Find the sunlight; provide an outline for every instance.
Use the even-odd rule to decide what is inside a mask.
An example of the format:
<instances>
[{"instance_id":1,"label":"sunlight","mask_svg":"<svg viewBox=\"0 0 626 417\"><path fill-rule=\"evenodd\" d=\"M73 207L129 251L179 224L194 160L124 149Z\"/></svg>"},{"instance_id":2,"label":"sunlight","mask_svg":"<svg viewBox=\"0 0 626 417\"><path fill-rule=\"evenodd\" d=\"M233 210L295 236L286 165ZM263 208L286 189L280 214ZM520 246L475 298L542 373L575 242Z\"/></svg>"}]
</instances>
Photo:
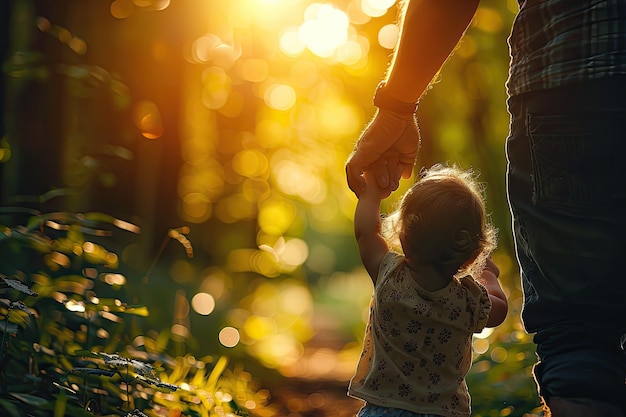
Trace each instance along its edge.
<instances>
[{"instance_id":1,"label":"sunlight","mask_svg":"<svg viewBox=\"0 0 626 417\"><path fill-rule=\"evenodd\" d=\"M361 8L364 13L371 17L378 17L382 16L386 14L387 10L395 4L395 0L361 0Z\"/></svg>"},{"instance_id":2,"label":"sunlight","mask_svg":"<svg viewBox=\"0 0 626 417\"><path fill-rule=\"evenodd\" d=\"M271 318L256 315L252 315L246 319L243 327L245 331L246 335L257 341L265 339L277 333L278 327L275 320Z\"/></svg>"},{"instance_id":3,"label":"sunlight","mask_svg":"<svg viewBox=\"0 0 626 417\"><path fill-rule=\"evenodd\" d=\"M306 47L306 43L300 38L298 31L298 27L292 27L283 31L279 41L279 46L281 50L285 55L294 57L299 55L303 52Z\"/></svg>"},{"instance_id":4,"label":"sunlight","mask_svg":"<svg viewBox=\"0 0 626 417\"><path fill-rule=\"evenodd\" d=\"M65 304L66 309L73 312L77 312L81 313L86 311L85 306L83 301L72 300L68 300Z\"/></svg>"},{"instance_id":5,"label":"sunlight","mask_svg":"<svg viewBox=\"0 0 626 417\"><path fill-rule=\"evenodd\" d=\"M240 68L240 72L243 79L250 82L261 82L267 79L269 74L269 63L263 59L252 58L243 61Z\"/></svg>"},{"instance_id":6,"label":"sunlight","mask_svg":"<svg viewBox=\"0 0 626 417\"><path fill-rule=\"evenodd\" d=\"M232 165L233 163L233 169L239 174L245 177L251 177L264 176L267 172L269 164L266 157L259 150L246 149L237 153L233 158Z\"/></svg>"},{"instance_id":7,"label":"sunlight","mask_svg":"<svg viewBox=\"0 0 626 417\"><path fill-rule=\"evenodd\" d=\"M138 103L135 107L135 123L137 127L141 132L142 136L148 139L156 139L162 136L164 132L160 111L154 102L145 100Z\"/></svg>"},{"instance_id":8,"label":"sunlight","mask_svg":"<svg viewBox=\"0 0 626 417\"><path fill-rule=\"evenodd\" d=\"M298 36L311 52L320 57L330 57L338 47L342 46L348 39L348 33L349 21L347 15L342 11L328 4L314 3L305 10L305 20L298 30Z\"/></svg>"},{"instance_id":9,"label":"sunlight","mask_svg":"<svg viewBox=\"0 0 626 417\"><path fill-rule=\"evenodd\" d=\"M208 197L203 194L195 192L190 192L182 196L181 207L181 216L186 220L196 223L201 223L207 220L212 215L212 206Z\"/></svg>"},{"instance_id":10,"label":"sunlight","mask_svg":"<svg viewBox=\"0 0 626 417\"><path fill-rule=\"evenodd\" d=\"M212 57L213 52L216 47L222 42L220 38L213 34L205 34L194 41L191 49L193 58L195 62L204 63L209 62Z\"/></svg>"},{"instance_id":11,"label":"sunlight","mask_svg":"<svg viewBox=\"0 0 626 417\"><path fill-rule=\"evenodd\" d=\"M286 313L298 316L305 314L310 314L313 309L313 300L309 291L306 287L300 286L291 286L282 292L281 296L280 305L281 309Z\"/></svg>"},{"instance_id":12,"label":"sunlight","mask_svg":"<svg viewBox=\"0 0 626 417\"><path fill-rule=\"evenodd\" d=\"M390 24L383 26L380 30L378 34L378 43L383 47L387 49L393 49L395 46L398 40L400 28L395 24Z\"/></svg>"},{"instance_id":13,"label":"sunlight","mask_svg":"<svg viewBox=\"0 0 626 417\"><path fill-rule=\"evenodd\" d=\"M239 343L240 339L240 335L238 330L232 327L227 326L222 329L219 333L218 338L220 343L224 346L230 348L235 347Z\"/></svg>"},{"instance_id":14,"label":"sunlight","mask_svg":"<svg viewBox=\"0 0 626 417\"><path fill-rule=\"evenodd\" d=\"M273 84L267 88L264 97L265 102L268 106L278 110L288 110L294 106L296 102L296 94L293 88L284 84Z\"/></svg>"},{"instance_id":15,"label":"sunlight","mask_svg":"<svg viewBox=\"0 0 626 417\"><path fill-rule=\"evenodd\" d=\"M195 295L192 299L191 303L193 310L197 313L201 315L208 315L212 313L215 307L215 301L214 297L210 294L204 292L200 292Z\"/></svg>"},{"instance_id":16,"label":"sunlight","mask_svg":"<svg viewBox=\"0 0 626 417\"><path fill-rule=\"evenodd\" d=\"M124 275L117 273L108 273L103 275L103 281L112 286L121 286L126 284L126 278Z\"/></svg>"},{"instance_id":17,"label":"sunlight","mask_svg":"<svg viewBox=\"0 0 626 417\"><path fill-rule=\"evenodd\" d=\"M232 90L232 83L231 79L223 69L217 66L212 66L205 71L203 75L204 88L202 92L202 99L205 106L210 109L218 109L224 106L227 102Z\"/></svg>"},{"instance_id":18,"label":"sunlight","mask_svg":"<svg viewBox=\"0 0 626 417\"><path fill-rule=\"evenodd\" d=\"M279 253L279 258L285 271L292 270L301 265L305 262L309 254L308 244L303 239L294 238L286 241L283 247Z\"/></svg>"},{"instance_id":19,"label":"sunlight","mask_svg":"<svg viewBox=\"0 0 626 417\"><path fill-rule=\"evenodd\" d=\"M277 334L257 343L250 348L266 366L273 368L289 367L301 359L303 354L303 347L301 343L291 337L284 334Z\"/></svg>"},{"instance_id":20,"label":"sunlight","mask_svg":"<svg viewBox=\"0 0 626 417\"><path fill-rule=\"evenodd\" d=\"M261 205L258 220L259 227L266 233L271 235L280 236L284 234L291 226L296 216L296 212L295 208L291 202L285 199L277 199L275 198L267 200Z\"/></svg>"},{"instance_id":21,"label":"sunlight","mask_svg":"<svg viewBox=\"0 0 626 417\"><path fill-rule=\"evenodd\" d=\"M325 188L322 188L321 181L310 167L297 162L295 157L291 158L287 157L289 153L285 152L279 155L275 154L271 165L273 176L281 190L288 194L300 196L306 201L318 203L325 197Z\"/></svg>"}]
</instances>

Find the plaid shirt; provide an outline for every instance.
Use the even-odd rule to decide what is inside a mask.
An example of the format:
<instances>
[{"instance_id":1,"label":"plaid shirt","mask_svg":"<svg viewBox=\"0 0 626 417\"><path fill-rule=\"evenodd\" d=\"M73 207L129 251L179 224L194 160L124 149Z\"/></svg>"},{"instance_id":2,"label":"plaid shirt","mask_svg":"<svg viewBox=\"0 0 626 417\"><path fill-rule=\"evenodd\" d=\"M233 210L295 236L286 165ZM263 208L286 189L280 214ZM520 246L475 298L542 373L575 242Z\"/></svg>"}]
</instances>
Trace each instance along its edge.
<instances>
[{"instance_id":1,"label":"plaid shirt","mask_svg":"<svg viewBox=\"0 0 626 417\"><path fill-rule=\"evenodd\" d=\"M526 92L546 89L592 79L622 75L626 75L626 0L518 0L520 8L508 40L510 48L511 60L509 79L507 83L508 92L511 96Z\"/></svg>"}]
</instances>

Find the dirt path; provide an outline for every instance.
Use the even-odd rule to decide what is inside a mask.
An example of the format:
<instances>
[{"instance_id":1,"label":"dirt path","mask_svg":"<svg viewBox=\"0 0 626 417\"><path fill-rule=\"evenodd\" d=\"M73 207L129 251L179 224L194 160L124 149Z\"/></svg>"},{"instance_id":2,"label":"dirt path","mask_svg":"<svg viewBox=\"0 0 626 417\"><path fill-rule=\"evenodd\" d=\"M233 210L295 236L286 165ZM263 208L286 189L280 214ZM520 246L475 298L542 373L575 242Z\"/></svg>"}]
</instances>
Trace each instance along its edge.
<instances>
[{"instance_id":1,"label":"dirt path","mask_svg":"<svg viewBox=\"0 0 626 417\"><path fill-rule=\"evenodd\" d=\"M277 409L277 417L354 417L356 413L363 403L351 398L346 395L348 381L315 381L300 379L285 378L281 383L270 388L272 405Z\"/></svg>"}]
</instances>

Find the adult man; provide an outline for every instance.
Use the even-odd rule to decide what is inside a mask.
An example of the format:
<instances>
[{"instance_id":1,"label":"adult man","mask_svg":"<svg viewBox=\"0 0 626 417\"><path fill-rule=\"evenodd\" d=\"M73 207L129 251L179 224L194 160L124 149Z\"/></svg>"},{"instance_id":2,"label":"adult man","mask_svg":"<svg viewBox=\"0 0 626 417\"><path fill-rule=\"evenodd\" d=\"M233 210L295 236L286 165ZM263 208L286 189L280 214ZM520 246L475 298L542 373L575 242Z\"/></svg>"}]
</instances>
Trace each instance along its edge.
<instances>
[{"instance_id":1,"label":"adult man","mask_svg":"<svg viewBox=\"0 0 626 417\"><path fill-rule=\"evenodd\" d=\"M507 85L511 130L507 142L507 191L512 214L516 253L521 269L524 298L522 317L527 331L534 333L539 361L534 370L540 393L554 417L626 416L626 355L623 348L626 340L626 275L622 260L626 252L626 86L626 5L623 0L519 0L520 9L509 37L511 64ZM360 174L365 170L372 170L381 184L390 192L395 189L401 176L409 177L419 146L419 131L413 114L419 98L462 36L477 9L479 0L408 0L404 5L400 39L385 80L375 92L376 114L359 139L346 167L349 186L358 195L362 186Z\"/></svg>"}]
</instances>

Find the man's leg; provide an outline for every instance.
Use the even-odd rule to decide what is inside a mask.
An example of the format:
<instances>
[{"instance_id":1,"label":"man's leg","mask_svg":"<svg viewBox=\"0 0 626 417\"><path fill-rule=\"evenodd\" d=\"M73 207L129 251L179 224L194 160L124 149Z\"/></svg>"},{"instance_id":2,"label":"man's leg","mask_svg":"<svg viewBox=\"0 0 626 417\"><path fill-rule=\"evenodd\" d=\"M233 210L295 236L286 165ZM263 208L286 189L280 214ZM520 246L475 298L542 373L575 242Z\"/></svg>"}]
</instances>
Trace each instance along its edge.
<instances>
[{"instance_id":1,"label":"man's leg","mask_svg":"<svg viewBox=\"0 0 626 417\"><path fill-rule=\"evenodd\" d=\"M624 417L623 411L613 405L608 403L590 399L585 399L567 398L555 397L550 399L548 404L549 410L548 416L557 417Z\"/></svg>"},{"instance_id":2,"label":"man's leg","mask_svg":"<svg viewBox=\"0 0 626 417\"><path fill-rule=\"evenodd\" d=\"M508 196L512 213L516 252L521 269L524 298L522 317L527 330L535 335L540 362L535 369L535 376L542 396L551 408L554 417L609 415L623 416L624 412L605 414L608 409L626 410L626 356L619 345L619 338L626 330L626 277L623 261L626 243L626 95L614 93L626 90L625 77L511 98L509 105L512 119L510 136L507 141L508 170L507 175Z\"/></svg>"}]
</instances>

